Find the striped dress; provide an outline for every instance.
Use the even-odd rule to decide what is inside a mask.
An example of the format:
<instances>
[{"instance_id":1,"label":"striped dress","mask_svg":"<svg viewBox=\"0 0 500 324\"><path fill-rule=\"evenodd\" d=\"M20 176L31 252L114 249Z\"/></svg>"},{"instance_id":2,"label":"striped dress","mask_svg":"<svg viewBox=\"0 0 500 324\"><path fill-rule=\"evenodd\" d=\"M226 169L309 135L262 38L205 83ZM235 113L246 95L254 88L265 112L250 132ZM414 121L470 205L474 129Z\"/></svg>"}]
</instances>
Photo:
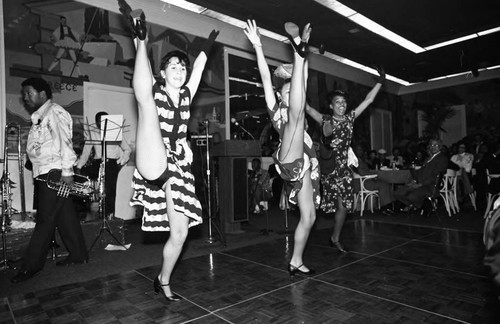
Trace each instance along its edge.
<instances>
[{"instance_id":1,"label":"striped dress","mask_svg":"<svg viewBox=\"0 0 500 324\"><path fill-rule=\"evenodd\" d=\"M154 97L157 107L162 135L167 153L167 177L171 182L171 189L175 211L189 218L189 227L202 223L202 212L201 205L195 194L194 177L191 171L191 166L193 159L193 154L187 142L187 126L190 116L190 109L191 95L188 87L181 87L178 109L175 106L163 87L155 85L154 92ZM144 206L142 221L142 231L170 231L168 218L165 191L145 180L135 168L132 185L134 192L131 202L132 206Z\"/></svg>"}]
</instances>

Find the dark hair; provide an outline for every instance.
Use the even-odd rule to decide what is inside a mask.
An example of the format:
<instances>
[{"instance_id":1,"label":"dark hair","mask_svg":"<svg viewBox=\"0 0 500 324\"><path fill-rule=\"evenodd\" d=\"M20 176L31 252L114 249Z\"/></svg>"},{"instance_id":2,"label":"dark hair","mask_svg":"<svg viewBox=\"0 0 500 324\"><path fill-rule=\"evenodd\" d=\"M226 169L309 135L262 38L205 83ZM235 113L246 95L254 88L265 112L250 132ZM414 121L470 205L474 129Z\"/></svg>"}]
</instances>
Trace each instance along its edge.
<instances>
[{"instance_id":1,"label":"dark hair","mask_svg":"<svg viewBox=\"0 0 500 324\"><path fill-rule=\"evenodd\" d=\"M330 104L335 96L340 96L347 100L348 99L348 95L347 92L340 90L337 89L332 91L327 94L327 100L328 104Z\"/></svg>"},{"instance_id":2,"label":"dark hair","mask_svg":"<svg viewBox=\"0 0 500 324\"><path fill-rule=\"evenodd\" d=\"M102 116L104 115L108 115L108 113L104 111L99 111L101 112L96 113L95 118L96 123L99 123L101 119Z\"/></svg>"},{"instance_id":3,"label":"dark hair","mask_svg":"<svg viewBox=\"0 0 500 324\"><path fill-rule=\"evenodd\" d=\"M188 70L190 67L190 61L186 53L176 50L168 53L162 58L160 66L160 70L164 70L167 64L171 58L176 57L178 58L180 62L184 62L185 65Z\"/></svg>"},{"instance_id":4,"label":"dark hair","mask_svg":"<svg viewBox=\"0 0 500 324\"><path fill-rule=\"evenodd\" d=\"M22 87L31 86L39 93L43 91L46 93L47 99L52 99L52 91L50 85L44 79L35 77L33 78L29 78L23 81L21 85Z\"/></svg>"}]
</instances>

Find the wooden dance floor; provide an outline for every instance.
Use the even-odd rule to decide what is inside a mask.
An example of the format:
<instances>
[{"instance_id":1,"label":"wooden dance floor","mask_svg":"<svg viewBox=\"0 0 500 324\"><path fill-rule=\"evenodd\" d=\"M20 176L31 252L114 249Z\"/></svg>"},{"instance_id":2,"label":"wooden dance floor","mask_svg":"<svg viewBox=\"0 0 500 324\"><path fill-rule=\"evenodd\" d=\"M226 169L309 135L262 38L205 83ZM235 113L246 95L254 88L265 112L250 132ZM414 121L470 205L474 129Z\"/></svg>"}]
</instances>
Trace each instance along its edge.
<instances>
[{"instance_id":1,"label":"wooden dance floor","mask_svg":"<svg viewBox=\"0 0 500 324\"><path fill-rule=\"evenodd\" d=\"M1 271L3 289L8 287L12 293L0 298L0 323L288 323L500 323L498 300L482 263L484 251L481 232L467 229L444 229L439 227L397 223L407 215L393 215L393 222L377 221L376 213L369 218L354 217L345 225L342 241L351 252L343 254L328 246L329 229L325 226L312 232L305 255L305 263L318 272L315 276L290 278L286 269L293 245L293 235L286 235L275 230L265 237L256 230L254 234L262 240L249 239L250 244L234 244L239 234L233 234L226 248L209 248L184 258L178 264L171 281L172 289L185 299L177 303L169 303L160 295L154 295L152 287L153 279L159 272L161 244L145 250L155 250L147 257L153 265L139 267L113 274L99 275L99 268L114 262L119 263L121 258L136 258L134 250L142 248L141 242L134 242L129 251L98 252L87 264L61 269L48 263L40 275L16 286L9 283L4 277L14 275L13 269ZM54 271L58 271L60 278L80 272L97 271L94 278L81 280L77 275L73 282L32 291L29 286L38 287L37 281ZM274 224L281 224L281 215L272 215ZM186 249L198 249L191 242ZM136 223L134 231L140 231Z\"/></svg>"}]
</instances>

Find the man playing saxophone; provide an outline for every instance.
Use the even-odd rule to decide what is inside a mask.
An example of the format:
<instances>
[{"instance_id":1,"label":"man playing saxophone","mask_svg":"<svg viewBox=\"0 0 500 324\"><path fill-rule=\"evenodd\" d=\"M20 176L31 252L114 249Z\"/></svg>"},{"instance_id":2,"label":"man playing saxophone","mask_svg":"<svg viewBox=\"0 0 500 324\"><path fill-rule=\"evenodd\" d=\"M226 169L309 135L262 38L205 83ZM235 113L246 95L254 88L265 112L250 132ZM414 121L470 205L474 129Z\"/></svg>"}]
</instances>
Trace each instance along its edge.
<instances>
[{"instance_id":1,"label":"man playing saxophone","mask_svg":"<svg viewBox=\"0 0 500 324\"><path fill-rule=\"evenodd\" d=\"M52 169L61 170L61 181L70 186L73 182L73 166L76 160L76 156L72 144L72 119L70 114L62 107L52 101L52 92L49 84L41 78L29 78L22 82L22 95L26 108L31 114L32 125L29 132L27 144L27 153L33 168L35 198L36 224L19 271L11 280L12 283L18 283L29 279L41 271L44 265L50 248L50 244L56 227L69 253L67 258L56 263L59 266L87 263L88 259L88 254L83 234L72 198L58 195L58 192L48 187L47 176Z\"/></svg>"}]
</instances>

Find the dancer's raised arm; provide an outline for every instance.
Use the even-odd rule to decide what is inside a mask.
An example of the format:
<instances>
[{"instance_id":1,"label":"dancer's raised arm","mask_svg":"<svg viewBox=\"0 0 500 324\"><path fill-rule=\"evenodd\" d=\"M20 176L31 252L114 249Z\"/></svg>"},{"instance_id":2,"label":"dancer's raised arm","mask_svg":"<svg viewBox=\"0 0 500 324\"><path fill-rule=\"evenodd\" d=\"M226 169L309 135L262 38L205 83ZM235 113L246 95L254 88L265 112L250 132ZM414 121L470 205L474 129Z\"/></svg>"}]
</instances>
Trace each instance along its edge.
<instances>
[{"instance_id":1,"label":"dancer's raised arm","mask_svg":"<svg viewBox=\"0 0 500 324\"><path fill-rule=\"evenodd\" d=\"M207 61L209 53L214 42L219 33L220 32L213 29L208 38L197 57L194 61L192 71L189 80L186 85L190 90L192 97L195 95L202 77L203 72Z\"/></svg>"},{"instance_id":2,"label":"dancer's raised arm","mask_svg":"<svg viewBox=\"0 0 500 324\"><path fill-rule=\"evenodd\" d=\"M385 77L385 72L382 67L378 67L377 70L379 74L376 85L372 88L372 89L367 95L362 103L354 110L355 112L355 118L357 118L373 101L381 88L386 76Z\"/></svg>"},{"instance_id":3,"label":"dancer's raised arm","mask_svg":"<svg viewBox=\"0 0 500 324\"><path fill-rule=\"evenodd\" d=\"M261 79L263 86L266 104L267 104L268 108L273 108L276 103L276 99L273 88L271 74L263 52L263 50L259 32L255 20L247 20L247 25L244 30L245 34L254 47L257 59L258 68L260 73Z\"/></svg>"}]
</instances>

